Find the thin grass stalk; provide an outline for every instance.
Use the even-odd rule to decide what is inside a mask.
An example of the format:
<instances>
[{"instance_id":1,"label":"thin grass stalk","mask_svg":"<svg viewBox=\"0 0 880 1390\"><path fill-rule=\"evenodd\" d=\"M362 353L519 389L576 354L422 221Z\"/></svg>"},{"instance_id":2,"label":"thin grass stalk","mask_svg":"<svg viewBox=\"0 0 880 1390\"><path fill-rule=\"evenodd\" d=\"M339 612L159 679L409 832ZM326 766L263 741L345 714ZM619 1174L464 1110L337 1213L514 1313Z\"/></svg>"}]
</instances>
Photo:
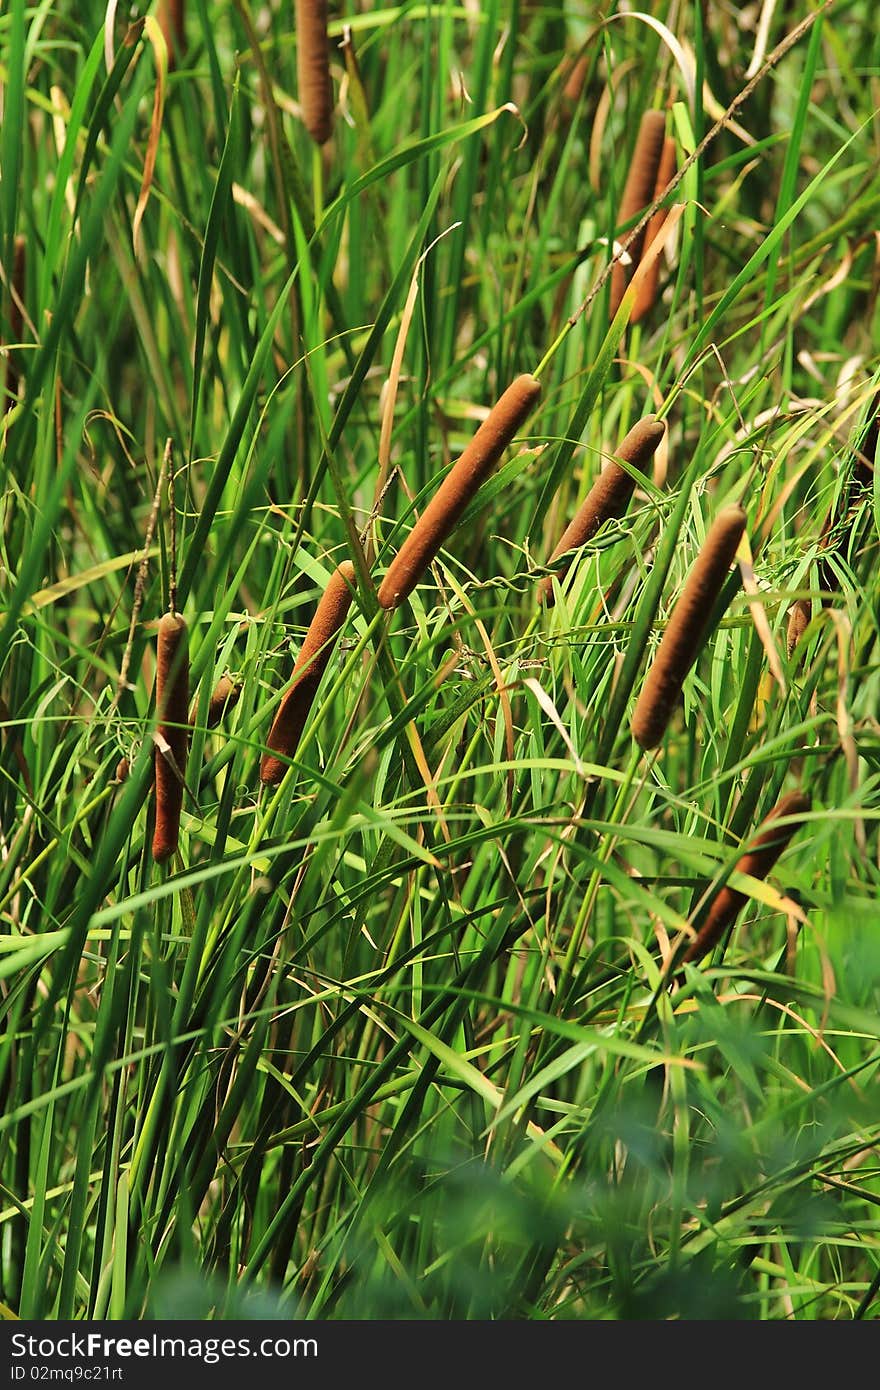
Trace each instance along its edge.
<instances>
[{"instance_id":1,"label":"thin grass stalk","mask_svg":"<svg viewBox=\"0 0 880 1390\"><path fill-rule=\"evenodd\" d=\"M449 472L391 563L378 592L378 601L383 608L394 609L409 596L451 532L466 508L538 401L542 386L535 377L523 373L507 388Z\"/></svg>"},{"instance_id":2,"label":"thin grass stalk","mask_svg":"<svg viewBox=\"0 0 880 1390\"><path fill-rule=\"evenodd\" d=\"M295 753L317 690L330 658L334 641L346 618L354 594L355 570L351 561L344 561L334 572L319 603L295 663L291 683L280 704L267 739L267 752L262 756L260 776L263 784L276 785L281 782Z\"/></svg>"},{"instance_id":3,"label":"thin grass stalk","mask_svg":"<svg viewBox=\"0 0 880 1390\"><path fill-rule=\"evenodd\" d=\"M809 812L811 804L810 797L800 791L793 791L783 796L762 822L751 848L737 861L736 872L764 880L789 842L801 827L800 819ZM696 963L711 951L734 921L748 899L746 893L725 884L713 901L695 939L688 947L682 958L684 963ZM780 818L792 818L787 826L775 824Z\"/></svg>"},{"instance_id":4,"label":"thin grass stalk","mask_svg":"<svg viewBox=\"0 0 880 1390\"><path fill-rule=\"evenodd\" d=\"M617 460L622 460L643 473L664 436L666 425L652 413L639 421L627 434L616 450L613 458L605 464L577 513L565 530L547 562L559 578L563 577L573 560L561 565L555 563L563 556L587 543L607 520L620 517L626 512L636 484L634 476ZM538 585L538 601L549 606L553 604L553 575L546 575Z\"/></svg>"},{"instance_id":5,"label":"thin grass stalk","mask_svg":"<svg viewBox=\"0 0 880 1390\"><path fill-rule=\"evenodd\" d=\"M745 529L746 514L738 505L722 508L712 525L670 617L653 662L638 698L632 720L632 733L637 743L645 750L656 747L662 739L686 677L698 656L709 616L720 594Z\"/></svg>"}]
</instances>

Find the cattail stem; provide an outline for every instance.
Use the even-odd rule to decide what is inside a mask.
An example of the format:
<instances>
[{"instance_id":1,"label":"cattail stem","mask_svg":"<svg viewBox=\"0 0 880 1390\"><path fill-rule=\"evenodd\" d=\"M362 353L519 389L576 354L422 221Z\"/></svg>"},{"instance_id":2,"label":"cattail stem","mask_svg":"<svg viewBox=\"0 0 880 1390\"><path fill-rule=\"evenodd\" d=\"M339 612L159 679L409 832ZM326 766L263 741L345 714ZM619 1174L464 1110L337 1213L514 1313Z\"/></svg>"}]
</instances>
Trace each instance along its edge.
<instances>
[{"instance_id":1,"label":"cattail stem","mask_svg":"<svg viewBox=\"0 0 880 1390\"><path fill-rule=\"evenodd\" d=\"M737 861L736 871L760 880L766 877L789 842L801 827L800 820L811 808L810 798L798 790L784 795L762 822L752 847ZM747 900L747 895L739 890L725 884L714 899L694 941L689 945L682 958L684 962L698 962L718 943L727 928L731 925ZM776 825L777 821L783 817L792 819L788 825Z\"/></svg>"},{"instance_id":2,"label":"cattail stem","mask_svg":"<svg viewBox=\"0 0 880 1390\"><path fill-rule=\"evenodd\" d=\"M508 387L445 478L393 560L378 591L378 602L385 609L395 608L408 597L453 529L456 523L534 407L541 394L541 384L533 375L522 374Z\"/></svg>"},{"instance_id":3,"label":"cattail stem","mask_svg":"<svg viewBox=\"0 0 880 1390\"><path fill-rule=\"evenodd\" d=\"M606 520L622 516L628 506L635 487L635 478L616 460L622 460L643 472L665 434L666 425L651 413L638 422L627 434L616 450L614 458L605 464L576 515L569 524L553 551L548 562L561 577L568 570L568 564L556 567L555 562L564 555L588 542ZM540 582L538 589L539 602L553 605L553 577L547 574Z\"/></svg>"},{"instance_id":4,"label":"cattail stem","mask_svg":"<svg viewBox=\"0 0 880 1390\"><path fill-rule=\"evenodd\" d=\"M156 700L158 721L157 732L168 747L168 753L157 745L154 757L156 818L152 850L154 861L164 862L176 852L178 845L189 737L188 724L189 678L188 639L187 624L178 613L166 613L160 621L157 646Z\"/></svg>"},{"instance_id":5,"label":"cattail stem","mask_svg":"<svg viewBox=\"0 0 880 1390\"><path fill-rule=\"evenodd\" d=\"M632 736L643 749L650 749L658 745L664 734L685 678L699 654L707 621L733 561L745 528L746 516L740 506L728 506L721 511L713 523L670 617L656 654L637 701L632 721Z\"/></svg>"},{"instance_id":6,"label":"cattail stem","mask_svg":"<svg viewBox=\"0 0 880 1390\"><path fill-rule=\"evenodd\" d=\"M319 603L295 663L292 680L277 711L267 739L268 752L262 757L260 774L262 783L275 785L281 782L298 745L314 698L330 657L334 640L344 622L352 600L355 577L354 565L346 560L334 572Z\"/></svg>"},{"instance_id":7,"label":"cattail stem","mask_svg":"<svg viewBox=\"0 0 880 1390\"><path fill-rule=\"evenodd\" d=\"M333 95L329 64L329 45L327 27L327 0L296 0L297 63L298 91L306 129L316 144L323 144L330 138L332 127Z\"/></svg>"},{"instance_id":8,"label":"cattail stem","mask_svg":"<svg viewBox=\"0 0 880 1390\"><path fill-rule=\"evenodd\" d=\"M656 298L660 267L660 256L646 270L645 276L637 293L630 323L635 324L645 317L653 306ZM664 195L676 172L676 146L673 138L665 137L663 144L655 186L650 201L655 202ZM660 208L647 223L642 251L643 256L662 229L668 214L666 209Z\"/></svg>"},{"instance_id":9,"label":"cattail stem","mask_svg":"<svg viewBox=\"0 0 880 1390\"><path fill-rule=\"evenodd\" d=\"M617 222L618 227L630 222L652 203L665 137L665 113L657 110L647 110L642 116L631 162L618 211ZM627 286L639 263L645 236L644 231L633 240L628 249L630 264L625 266L619 261L612 267L609 314L612 320L620 306Z\"/></svg>"}]
</instances>

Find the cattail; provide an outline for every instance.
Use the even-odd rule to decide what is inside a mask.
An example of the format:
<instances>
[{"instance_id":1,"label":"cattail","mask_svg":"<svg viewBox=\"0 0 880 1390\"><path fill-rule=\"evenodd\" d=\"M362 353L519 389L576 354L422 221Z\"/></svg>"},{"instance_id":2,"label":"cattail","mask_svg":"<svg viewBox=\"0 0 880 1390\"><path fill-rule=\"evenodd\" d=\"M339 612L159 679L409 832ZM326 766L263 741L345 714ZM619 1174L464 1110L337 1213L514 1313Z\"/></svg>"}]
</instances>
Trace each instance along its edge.
<instances>
[{"instance_id":1,"label":"cattail","mask_svg":"<svg viewBox=\"0 0 880 1390\"><path fill-rule=\"evenodd\" d=\"M267 740L268 751L262 758L260 776L264 784L277 784L282 780L299 743L316 691L330 658L333 642L345 619L352 600L355 571L350 561L344 561L331 576L306 635L295 664L291 683L278 709Z\"/></svg>"},{"instance_id":2,"label":"cattail","mask_svg":"<svg viewBox=\"0 0 880 1390\"><path fill-rule=\"evenodd\" d=\"M9 320L12 343L20 343L24 329L23 307L25 292L26 266L26 238L19 233L14 240L13 265L10 286L10 299ZM17 363L18 349L10 348L7 353L4 414L14 405L18 397L20 376Z\"/></svg>"},{"instance_id":3,"label":"cattail","mask_svg":"<svg viewBox=\"0 0 880 1390\"><path fill-rule=\"evenodd\" d=\"M657 110L648 110L642 116L631 163L617 215L617 225L622 226L636 218L652 201L665 140L665 114ZM620 306L626 288L639 262L645 235L643 231L628 248L631 265L625 266L619 261L612 267L610 302L610 316L612 320Z\"/></svg>"},{"instance_id":4,"label":"cattail","mask_svg":"<svg viewBox=\"0 0 880 1390\"><path fill-rule=\"evenodd\" d=\"M395 608L407 598L453 529L456 523L535 405L541 393L540 381L528 374L522 374L507 388L449 472L396 555L378 591L378 604L387 609Z\"/></svg>"},{"instance_id":5,"label":"cattail","mask_svg":"<svg viewBox=\"0 0 880 1390\"><path fill-rule=\"evenodd\" d=\"M638 323L652 308L656 298L659 277L660 261L659 256L647 270L636 297L631 319L632 324ZM655 185L651 203L663 196L676 171L676 148L674 139L667 137L664 141ZM660 232L668 215L666 210L661 208L651 218L646 227L642 255L646 252Z\"/></svg>"},{"instance_id":6,"label":"cattail","mask_svg":"<svg viewBox=\"0 0 880 1390\"><path fill-rule=\"evenodd\" d=\"M127 780L130 770L130 763L128 758L123 756L119 761L116 768L114 780L118 783L123 783Z\"/></svg>"},{"instance_id":7,"label":"cattail","mask_svg":"<svg viewBox=\"0 0 880 1390\"><path fill-rule=\"evenodd\" d=\"M788 843L800 828L800 819L793 819L789 825L778 826L774 824L781 817L800 818L810 810L810 798L798 790L783 796L762 822L752 848L737 861L736 870L757 879L765 879ZM733 922L747 900L747 895L726 884L714 899L694 941L689 945L683 957L684 962L697 962L716 945L725 931Z\"/></svg>"},{"instance_id":8,"label":"cattail","mask_svg":"<svg viewBox=\"0 0 880 1390\"><path fill-rule=\"evenodd\" d=\"M218 680L211 695L206 716L205 727L209 729L217 728L225 713L232 710L240 698L242 687L240 683L236 683L229 676L225 675ZM196 724L198 716L198 700L195 700L190 710L188 723L192 726Z\"/></svg>"},{"instance_id":9,"label":"cattail","mask_svg":"<svg viewBox=\"0 0 880 1390\"><path fill-rule=\"evenodd\" d=\"M158 12L158 20L167 46L169 72L175 68L177 60L182 57L186 50L185 0L162 0Z\"/></svg>"},{"instance_id":10,"label":"cattail","mask_svg":"<svg viewBox=\"0 0 880 1390\"><path fill-rule=\"evenodd\" d=\"M306 129L316 143L323 144L330 138L333 104L333 95L329 64L329 47L327 27L327 0L296 0L297 59L298 92Z\"/></svg>"},{"instance_id":11,"label":"cattail","mask_svg":"<svg viewBox=\"0 0 880 1390\"><path fill-rule=\"evenodd\" d=\"M582 94L590 63L589 55L585 52L574 59L568 58L566 62L566 76L562 91L562 100L564 108L570 113L574 111Z\"/></svg>"},{"instance_id":12,"label":"cattail","mask_svg":"<svg viewBox=\"0 0 880 1390\"><path fill-rule=\"evenodd\" d=\"M551 555L548 564L552 567L557 559L590 540L606 520L622 516L629 504L635 485L634 477L616 460L621 459L642 471L653 456L665 432L666 426L652 413L639 421L628 433L615 452L615 458L605 464L578 512L566 529ZM539 602L553 604L552 576L547 575L540 582L538 589ZM561 575L568 569L566 565L556 571Z\"/></svg>"},{"instance_id":13,"label":"cattail","mask_svg":"<svg viewBox=\"0 0 880 1390\"><path fill-rule=\"evenodd\" d=\"M787 632L787 651L789 659L802 638L812 618L812 604L810 599L799 599L794 602L788 611Z\"/></svg>"},{"instance_id":14,"label":"cattail","mask_svg":"<svg viewBox=\"0 0 880 1390\"><path fill-rule=\"evenodd\" d=\"M189 685L188 635L185 620L177 613L166 613L159 623L157 650L156 701L159 734L170 748L170 757L157 745L154 756L156 815L152 850L154 860L161 863L170 858L176 851L178 844L189 736L188 727Z\"/></svg>"},{"instance_id":15,"label":"cattail","mask_svg":"<svg viewBox=\"0 0 880 1390\"><path fill-rule=\"evenodd\" d=\"M643 749L651 749L661 741L686 676L698 656L706 624L733 561L746 524L746 515L738 505L722 508L712 525L670 617L653 662L641 690L632 719L632 736Z\"/></svg>"}]
</instances>

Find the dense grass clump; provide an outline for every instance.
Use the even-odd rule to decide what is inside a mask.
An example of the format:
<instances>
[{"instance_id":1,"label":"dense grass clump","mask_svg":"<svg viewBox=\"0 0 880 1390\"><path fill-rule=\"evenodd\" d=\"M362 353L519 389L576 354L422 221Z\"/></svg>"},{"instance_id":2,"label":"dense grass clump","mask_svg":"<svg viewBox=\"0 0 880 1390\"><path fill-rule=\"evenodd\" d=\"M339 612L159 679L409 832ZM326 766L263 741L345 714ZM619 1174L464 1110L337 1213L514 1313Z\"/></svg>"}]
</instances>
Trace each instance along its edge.
<instances>
[{"instance_id":1,"label":"dense grass clump","mask_svg":"<svg viewBox=\"0 0 880 1390\"><path fill-rule=\"evenodd\" d=\"M0 15L0 458L0 1303L18 1318L280 1317L449 1319L874 1318L878 1313L880 973L880 491L877 484L877 20L869 4L610 8L529 3L161 6L9 2Z\"/></svg>"}]
</instances>

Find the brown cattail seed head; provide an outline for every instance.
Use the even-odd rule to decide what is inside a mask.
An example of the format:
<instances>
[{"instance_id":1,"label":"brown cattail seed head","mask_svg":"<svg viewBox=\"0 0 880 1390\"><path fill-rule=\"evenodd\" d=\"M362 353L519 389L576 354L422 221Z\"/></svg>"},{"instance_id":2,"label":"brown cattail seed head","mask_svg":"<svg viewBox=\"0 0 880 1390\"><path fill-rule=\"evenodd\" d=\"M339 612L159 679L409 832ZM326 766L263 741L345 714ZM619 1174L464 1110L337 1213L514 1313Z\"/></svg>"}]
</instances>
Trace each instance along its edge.
<instances>
[{"instance_id":1,"label":"brown cattail seed head","mask_svg":"<svg viewBox=\"0 0 880 1390\"><path fill-rule=\"evenodd\" d=\"M650 311L656 299L660 262L658 257L647 270L636 297L630 323L636 324ZM650 202L663 196L676 171L676 147L674 139L668 137L664 139L656 182ZM650 219L646 227L642 253L643 257L660 232L668 214L665 209L659 209Z\"/></svg>"},{"instance_id":2,"label":"brown cattail seed head","mask_svg":"<svg viewBox=\"0 0 880 1390\"><path fill-rule=\"evenodd\" d=\"M790 825L777 826L776 821L783 817L803 817L810 809L810 798L799 790L784 795L763 821L751 848L737 861L736 871L758 879L765 879L786 846L800 828L800 822L795 818ZM697 962L716 945L725 931L734 921L747 899L745 894L725 884L713 901L695 940L690 944L683 957L684 962Z\"/></svg>"},{"instance_id":3,"label":"brown cattail seed head","mask_svg":"<svg viewBox=\"0 0 880 1390\"><path fill-rule=\"evenodd\" d=\"M161 0L157 16L167 46L169 72L174 69L177 61L184 53L186 49L185 18L185 0Z\"/></svg>"},{"instance_id":4,"label":"brown cattail seed head","mask_svg":"<svg viewBox=\"0 0 880 1390\"><path fill-rule=\"evenodd\" d=\"M570 58L566 60L566 76L562 91L563 106L572 113L582 94L589 67L590 60L587 53L583 53L574 59Z\"/></svg>"},{"instance_id":5,"label":"brown cattail seed head","mask_svg":"<svg viewBox=\"0 0 880 1390\"><path fill-rule=\"evenodd\" d=\"M794 602L788 611L787 634L787 652L790 660L812 618L812 602L808 599L799 599Z\"/></svg>"},{"instance_id":6,"label":"brown cattail seed head","mask_svg":"<svg viewBox=\"0 0 880 1390\"><path fill-rule=\"evenodd\" d=\"M267 739L268 752L262 758L260 776L263 784L278 784L283 778L300 740L315 694L330 658L333 642L344 622L352 600L356 573L350 561L344 561L331 576L306 635L295 664L291 683L278 709Z\"/></svg>"},{"instance_id":7,"label":"brown cattail seed head","mask_svg":"<svg viewBox=\"0 0 880 1390\"><path fill-rule=\"evenodd\" d=\"M653 748L661 741L684 681L699 652L706 624L733 561L746 524L746 514L738 505L722 508L712 525L671 615L636 704L632 722L633 737L643 749Z\"/></svg>"},{"instance_id":8,"label":"brown cattail seed head","mask_svg":"<svg viewBox=\"0 0 880 1390\"><path fill-rule=\"evenodd\" d=\"M158 734L168 745L171 757L157 745L154 756L156 816L152 852L156 862L163 862L175 854L178 844L189 736L188 727L189 681L188 636L186 623L179 614L167 613L160 621L158 630L156 692Z\"/></svg>"},{"instance_id":9,"label":"brown cattail seed head","mask_svg":"<svg viewBox=\"0 0 880 1390\"><path fill-rule=\"evenodd\" d=\"M623 226L638 216L652 202L665 136L665 114L657 110L648 110L642 116L633 154L617 215L617 227ZM612 319L620 306L626 288L639 262L644 241L644 231L628 248L631 265L625 266L619 261L613 266L611 278L610 315Z\"/></svg>"},{"instance_id":10,"label":"brown cattail seed head","mask_svg":"<svg viewBox=\"0 0 880 1390\"><path fill-rule=\"evenodd\" d=\"M128 757L122 757L119 761L116 768L114 780L118 783L124 783L128 778L130 770L130 763Z\"/></svg>"},{"instance_id":11,"label":"brown cattail seed head","mask_svg":"<svg viewBox=\"0 0 880 1390\"><path fill-rule=\"evenodd\" d=\"M445 478L393 560L378 591L378 604L387 609L395 608L409 596L447 538L464 511L538 401L541 393L540 381L528 374L522 374L508 387Z\"/></svg>"},{"instance_id":12,"label":"brown cattail seed head","mask_svg":"<svg viewBox=\"0 0 880 1390\"><path fill-rule=\"evenodd\" d=\"M329 64L329 45L327 27L327 0L297 0L296 8L297 62L298 92L304 121L309 134L316 143L323 144L330 138L332 126L333 96Z\"/></svg>"},{"instance_id":13,"label":"brown cattail seed head","mask_svg":"<svg viewBox=\"0 0 880 1390\"><path fill-rule=\"evenodd\" d=\"M615 460L622 459L643 473L663 437L667 426L653 414L649 414L639 421L628 433L615 451L614 458L605 464L576 515L569 524L550 556L549 565L553 566L557 559L590 540L606 520L622 516L629 504L635 485L635 479ZM553 605L552 576L547 575L540 582L538 589L539 602ZM556 571L562 576L569 566L564 565Z\"/></svg>"},{"instance_id":14,"label":"brown cattail seed head","mask_svg":"<svg viewBox=\"0 0 880 1390\"><path fill-rule=\"evenodd\" d=\"M213 729L219 725L225 713L232 710L239 700L242 689L241 684L233 681L227 674L218 679L211 696L206 716L206 729ZM195 700L189 713L189 724L194 727L198 718L198 700Z\"/></svg>"}]
</instances>

